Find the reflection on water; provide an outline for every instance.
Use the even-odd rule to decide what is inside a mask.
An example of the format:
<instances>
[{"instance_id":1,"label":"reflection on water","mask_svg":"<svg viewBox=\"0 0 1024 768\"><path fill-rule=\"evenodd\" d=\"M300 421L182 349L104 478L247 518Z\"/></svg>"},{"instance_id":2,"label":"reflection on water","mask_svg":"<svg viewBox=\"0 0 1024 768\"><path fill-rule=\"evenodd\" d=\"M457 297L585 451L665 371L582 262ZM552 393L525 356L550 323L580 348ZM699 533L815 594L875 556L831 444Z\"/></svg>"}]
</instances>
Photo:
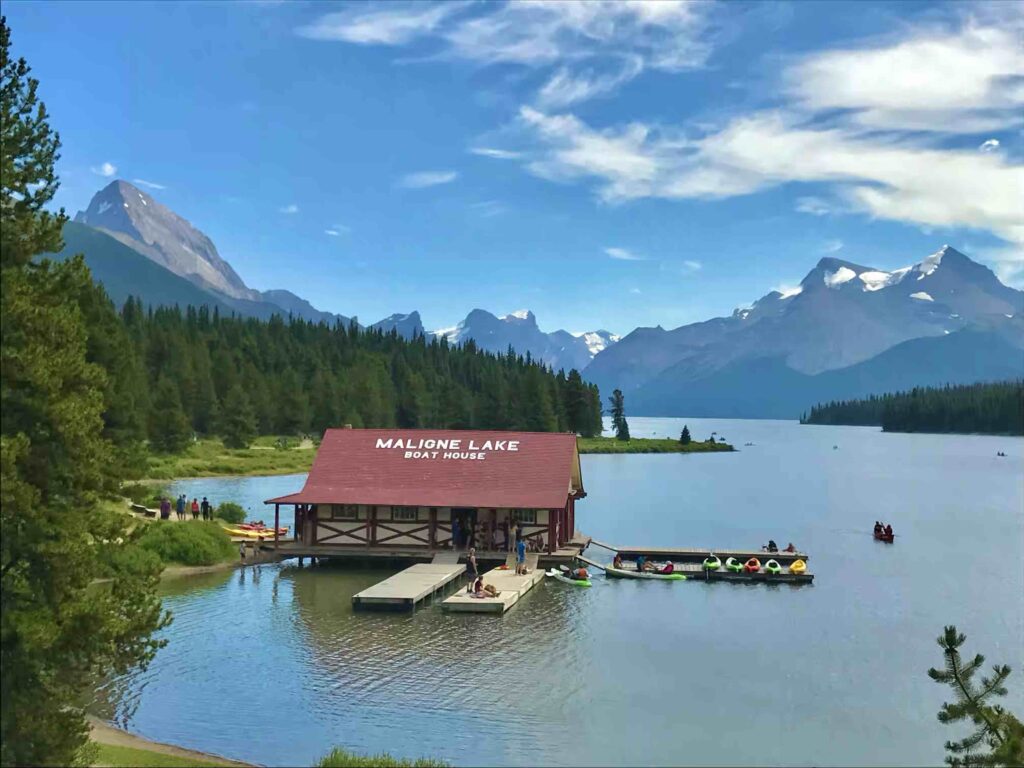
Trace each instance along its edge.
<instances>
[{"instance_id":1,"label":"reflection on water","mask_svg":"<svg viewBox=\"0 0 1024 768\"><path fill-rule=\"evenodd\" d=\"M616 543L754 546L770 538L807 548L817 580L810 588L595 580L590 590L550 582L539 585L504 617L445 615L436 604L412 614L352 613L350 596L393 572L320 567L269 566L164 582L165 604L175 615L168 643L148 670L110 683L102 693L132 730L154 738L266 764L308 764L335 743L360 751L435 756L461 764L939 764L947 731L934 717L946 693L924 674L940 660L934 638L945 623L956 622L989 660L1024 667L1022 552L1024 443L1021 439L880 434L877 430L687 419L695 438L717 430L736 444L755 443L735 454L700 456L584 456L583 473L589 496L579 507L579 526L599 539ZM258 501L302 484L300 478L202 480L204 492ZM633 419L634 434L678 434L683 420ZM876 518L890 520L900 536L893 547L873 542L869 529ZM1024 706L1024 681L1011 679L1010 708Z\"/></svg>"}]
</instances>

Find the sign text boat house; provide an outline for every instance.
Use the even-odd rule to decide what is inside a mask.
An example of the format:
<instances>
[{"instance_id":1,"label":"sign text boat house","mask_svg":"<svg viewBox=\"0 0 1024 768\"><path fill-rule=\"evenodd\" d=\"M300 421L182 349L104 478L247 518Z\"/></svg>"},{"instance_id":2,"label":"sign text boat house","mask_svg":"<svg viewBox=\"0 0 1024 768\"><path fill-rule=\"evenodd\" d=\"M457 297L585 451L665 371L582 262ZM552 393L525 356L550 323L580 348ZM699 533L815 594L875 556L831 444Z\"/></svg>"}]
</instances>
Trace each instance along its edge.
<instances>
[{"instance_id":1,"label":"sign text boat house","mask_svg":"<svg viewBox=\"0 0 1024 768\"><path fill-rule=\"evenodd\" d=\"M294 540L276 542L277 546L296 555L329 556L333 553L416 555L475 545L481 555L507 551L509 537L520 523L529 550L549 556L579 551L585 542L574 542L576 501L585 496L575 435L567 433L377 429L327 429L302 491L266 501L275 505L275 528L281 505L295 505Z\"/></svg>"}]
</instances>

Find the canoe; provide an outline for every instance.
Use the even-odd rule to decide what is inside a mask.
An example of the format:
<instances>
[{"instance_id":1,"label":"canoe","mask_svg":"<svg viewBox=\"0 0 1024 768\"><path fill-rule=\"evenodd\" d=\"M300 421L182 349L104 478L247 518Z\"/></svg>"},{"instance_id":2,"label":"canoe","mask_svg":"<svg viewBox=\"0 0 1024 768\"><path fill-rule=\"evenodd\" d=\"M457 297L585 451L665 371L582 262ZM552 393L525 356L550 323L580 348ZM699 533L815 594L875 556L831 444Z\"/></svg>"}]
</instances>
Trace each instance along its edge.
<instances>
[{"instance_id":1,"label":"canoe","mask_svg":"<svg viewBox=\"0 0 1024 768\"><path fill-rule=\"evenodd\" d=\"M270 529L253 530L249 530L237 528L223 528L229 535L247 538L268 540L274 538L274 531ZM287 529L279 529L279 537L283 537L287 535Z\"/></svg>"},{"instance_id":2,"label":"canoe","mask_svg":"<svg viewBox=\"0 0 1024 768\"><path fill-rule=\"evenodd\" d=\"M710 555L703 562L703 568L706 570L718 570L723 566L719 558L713 554Z\"/></svg>"},{"instance_id":3,"label":"canoe","mask_svg":"<svg viewBox=\"0 0 1024 768\"><path fill-rule=\"evenodd\" d=\"M742 571L743 567L742 563L733 557L729 557L726 561L725 566L728 571L737 573Z\"/></svg>"},{"instance_id":4,"label":"canoe","mask_svg":"<svg viewBox=\"0 0 1024 768\"><path fill-rule=\"evenodd\" d=\"M546 572L546 576L551 577L568 584L583 587L588 587L592 586L592 582L588 579L584 580L570 578L567 576L556 570L553 569Z\"/></svg>"},{"instance_id":5,"label":"canoe","mask_svg":"<svg viewBox=\"0 0 1024 768\"><path fill-rule=\"evenodd\" d=\"M605 567L606 576L614 578L637 579L672 581L678 581L688 579L685 575L681 573L663 574L647 572L642 573L632 570L619 569L611 567Z\"/></svg>"},{"instance_id":6,"label":"canoe","mask_svg":"<svg viewBox=\"0 0 1024 768\"><path fill-rule=\"evenodd\" d=\"M781 573L782 569L779 563L775 559L771 559L766 562L764 567L767 572L771 574L777 574Z\"/></svg>"},{"instance_id":7,"label":"canoe","mask_svg":"<svg viewBox=\"0 0 1024 768\"><path fill-rule=\"evenodd\" d=\"M875 540L882 541L888 543L894 543L894 534L887 534L882 532L880 533L874 533L873 535Z\"/></svg>"},{"instance_id":8,"label":"canoe","mask_svg":"<svg viewBox=\"0 0 1024 768\"><path fill-rule=\"evenodd\" d=\"M790 572L794 574L802 574L806 572L806 564L804 560L798 559L793 562L789 567Z\"/></svg>"},{"instance_id":9,"label":"canoe","mask_svg":"<svg viewBox=\"0 0 1024 768\"><path fill-rule=\"evenodd\" d=\"M747 560L743 567L743 570L748 573L756 573L760 571L761 565L759 559L755 557L751 557L751 558Z\"/></svg>"}]
</instances>

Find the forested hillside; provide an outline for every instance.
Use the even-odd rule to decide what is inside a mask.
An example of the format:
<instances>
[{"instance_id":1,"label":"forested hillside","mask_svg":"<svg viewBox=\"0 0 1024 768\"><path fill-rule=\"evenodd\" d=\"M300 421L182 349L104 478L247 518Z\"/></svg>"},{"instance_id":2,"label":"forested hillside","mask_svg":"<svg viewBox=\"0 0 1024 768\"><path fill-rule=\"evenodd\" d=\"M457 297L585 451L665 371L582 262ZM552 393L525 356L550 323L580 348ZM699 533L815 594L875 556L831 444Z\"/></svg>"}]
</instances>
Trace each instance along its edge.
<instances>
[{"instance_id":1,"label":"forested hillside","mask_svg":"<svg viewBox=\"0 0 1024 768\"><path fill-rule=\"evenodd\" d=\"M999 382L937 388L915 388L910 391L816 405L800 421L805 424L879 425L886 431L947 433L1024 434L1024 381Z\"/></svg>"},{"instance_id":2,"label":"forested hillside","mask_svg":"<svg viewBox=\"0 0 1024 768\"><path fill-rule=\"evenodd\" d=\"M118 314L99 286L94 286L81 302L90 327L90 356L108 371L107 425L117 443L146 440L157 450L178 450L195 434L221 434L229 444L242 445L257 434L320 434L325 428L345 424L370 427L504 428L537 431L568 430L587 436L601 433L600 402L596 386L585 384L577 372L556 374L525 356L484 354L471 342L455 348L443 340L406 339L392 333L296 320L225 317L207 307L146 309L137 299L129 299Z\"/></svg>"}]
</instances>

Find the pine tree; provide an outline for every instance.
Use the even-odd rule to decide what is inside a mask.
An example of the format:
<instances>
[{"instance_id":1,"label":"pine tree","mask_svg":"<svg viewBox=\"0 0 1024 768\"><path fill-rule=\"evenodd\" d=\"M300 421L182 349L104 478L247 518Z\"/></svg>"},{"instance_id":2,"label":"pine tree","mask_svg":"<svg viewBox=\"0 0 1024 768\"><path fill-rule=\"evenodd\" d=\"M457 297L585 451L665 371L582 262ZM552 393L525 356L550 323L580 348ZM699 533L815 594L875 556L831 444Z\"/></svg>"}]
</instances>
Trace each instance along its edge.
<instances>
[{"instance_id":1,"label":"pine tree","mask_svg":"<svg viewBox=\"0 0 1024 768\"><path fill-rule=\"evenodd\" d=\"M0 412L0 667L0 765L70 765L87 738L88 728L80 703L82 691L97 679L148 662L160 644L149 637L163 623L153 568L122 576L106 589L94 589L93 582L101 575L101 550L128 547L126 516L104 512L97 501L118 486L113 446L104 434L105 393L111 392L103 367L88 360L88 334L79 299L91 289L91 277L80 256L56 266L47 261L32 263L34 257L60 250L64 212L53 215L43 210L59 186L53 169L59 146L26 61L10 58L10 28L0 16Z\"/></svg>"},{"instance_id":2,"label":"pine tree","mask_svg":"<svg viewBox=\"0 0 1024 768\"><path fill-rule=\"evenodd\" d=\"M687 425L684 424L679 440L681 445L685 446L690 444L692 440L690 432Z\"/></svg>"},{"instance_id":3,"label":"pine tree","mask_svg":"<svg viewBox=\"0 0 1024 768\"><path fill-rule=\"evenodd\" d=\"M956 702L943 704L938 716L940 723L951 724L969 721L974 725L974 732L959 741L947 741L945 745L948 752L946 762L954 768L972 766L1024 766L1024 726L1016 717L999 705L990 703L993 698L1007 695L1004 683L1012 670L1006 665L995 665L989 678L982 677L979 686L972 679L985 662L981 653L965 664L959 650L967 638L953 626L946 626L943 635L936 639L944 654L945 670L929 669L928 674L934 681L948 686L954 691Z\"/></svg>"},{"instance_id":4,"label":"pine tree","mask_svg":"<svg viewBox=\"0 0 1024 768\"><path fill-rule=\"evenodd\" d=\"M620 389L615 389L610 399L613 430L617 439L625 441L630 440L630 436L629 429L625 414L624 401L624 396Z\"/></svg>"},{"instance_id":5,"label":"pine tree","mask_svg":"<svg viewBox=\"0 0 1024 768\"><path fill-rule=\"evenodd\" d=\"M189 421L182 407L178 389L170 378L162 375L156 386L150 419L150 444L155 450L166 453L182 451L188 444L192 433Z\"/></svg>"},{"instance_id":6,"label":"pine tree","mask_svg":"<svg viewBox=\"0 0 1024 768\"><path fill-rule=\"evenodd\" d=\"M568 429L580 435L587 436L592 436L592 426L590 394L578 370L572 369L565 382L565 393L564 408L568 422Z\"/></svg>"},{"instance_id":7,"label":"pine tree","mask_svg":"<svg viewBox=\"0 0 1024 768\"><path fill-rule=\"evenodd\" d=\"M257 434L257 424L256 417L248 397L240 385L235 385L229 392L225 400L221 422L221 433L225 446L232 448L247 448Z\"/></svg>"}]
</instances>

